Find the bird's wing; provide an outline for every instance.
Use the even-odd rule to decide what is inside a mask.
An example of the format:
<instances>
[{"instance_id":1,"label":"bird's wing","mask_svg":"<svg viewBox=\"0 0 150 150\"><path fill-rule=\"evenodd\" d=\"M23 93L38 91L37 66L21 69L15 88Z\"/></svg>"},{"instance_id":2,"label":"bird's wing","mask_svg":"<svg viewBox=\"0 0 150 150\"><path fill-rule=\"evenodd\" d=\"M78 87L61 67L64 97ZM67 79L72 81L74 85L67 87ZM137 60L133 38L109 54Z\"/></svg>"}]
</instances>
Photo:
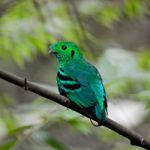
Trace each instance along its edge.
<instances>
[{"instance_id":1,"label":"bird's wing","mask_svg":"<svg viewBox=\"0 0 150 150\"><path fill-rule=\"evenodd\" d=\"M105 89L103 85L102 79L98 71L94 66L83 59L83 60L80 61L76 63L74 62L72 62L72 65L69 65L69 69L68 67L71 76L74 76L79 83L84 86L89 90L87 92L86 90L86 95L89 92L91 92L93 97L97 97L92 101L94 104L95 100L94 102L95 99L97 103L98 101L101 110L104 111L106 110L107 113L107 101ZM91 101L89 98L89 102Z\"/></svg>"},{"instance_id":2,"label":"bird's wing","mask_svg":"<svg viewBox=\"0 0 150 150\"><path fill-rule=\"evenodd\" d=\"M94 83L92 84L92 88L96 96L97 101L99 105L99 107L101 111L101 112L105 112L108 113L107 110L107 100L104 86L103 85L102 80L97 80L96 83Z\"/></svg>"},{"instance_id":3,"label":"bird's wing","mask_svg":"<svg viewBox=\"0 0 150 150\"><path fill-rule=\"evenodd\" d=\"M71 93L80 88L80 85L78 81L67 73L66 72L62 67L59 67L57 73L57 79L58 89L60 93L61 94L65 96L66 96L67 93Z\"/></svg>"},{"instance_id":4,"label":"bird's wing","mask_svg":"<svg viewBox=\"0 0 150 150\"><path fill-rule=\"evenodd\" d=\"M100 75L95 67L84 60L77 62L74 60L70 62L69 63L66 67L63 68L65 73L79 84L80 86L81 91L77 92L74 94L70 94L70 96L72 99L76 99L76 103L77 102L85 107L89 107L95 105L96 102L100 103L100 105L105 106L103 107L107 108L107 102L105 93L104 89Z\"/></svg>"},{"instance_id":5,"label":"bird's wing","mask_svg":"<svg viewBox=\"0 0 150 150\"><path fill-rule=\"evenodd\" d=\"M74 60L70 62L67 64L68 65L63 67L63 72L65 76L69 78L75 83L69 84L66 89L66 87L64 88L63 86L62 90L64 93L64 90L67 94L67 97L81 107L87 107L98 106L98 115L102 115L101 114L105 115L105 112L107 112L107 102L105 90L103 85L101 77L99 73L95 67L84 60L77 62Z\"/></svg>"},{"instance_id":6,"label":"bird's wing","mask_svg":"<svg viewBox=\"0 0 150 150\"><path fill-rule=\"evenodd\" d=\"M65 73L69 75L69 77L70 77L79 82L81 85L86 86L90 85L95 79L100 79L100 76L96 68L92 65L87 62L88 61L82 60L71 60L73 61L69 61L63 69L64 69Z\"/></svg>"},{"instance_id":7,"label":"bird's wing","mask_svg":"<svg viewBox=\"0 0 150 150\"><path fill-rule=\"evenodd\" d=\"M88 76L89 78L89 71L87 71L83 70L83 67L76 65L77 62L73 64L72 63L65 67L64 66L62 67L59 66L57 74L57 81L58 87L60 94L61 94L68 97L68 98L74 102L78 105L82 107L89 107L93 106L96 102L95 95L94 97L94 92L93 92L89 83ZM84 68L85 70L85 67Z\"/></svg>"}]
</instances>

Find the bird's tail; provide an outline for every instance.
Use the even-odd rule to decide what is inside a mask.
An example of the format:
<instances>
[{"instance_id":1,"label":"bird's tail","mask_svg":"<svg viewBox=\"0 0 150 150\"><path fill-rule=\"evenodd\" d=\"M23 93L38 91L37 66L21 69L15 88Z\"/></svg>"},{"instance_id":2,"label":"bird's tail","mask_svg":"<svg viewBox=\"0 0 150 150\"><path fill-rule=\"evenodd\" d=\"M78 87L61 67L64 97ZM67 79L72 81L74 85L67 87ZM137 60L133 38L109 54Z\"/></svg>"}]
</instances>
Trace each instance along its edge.
<instances>
[{"instance_id":1,"label":"bird's tail","mask_svg":"<svg viewBox=\"0 0 150 150\"><path fill-rule=\"evenodd\" d=\"M106 112L104 107L104 109L99 106L99 104L98 102L95 106L95 114L98 119L104 121L106 118Z\"/></svg>"}]
</instances>

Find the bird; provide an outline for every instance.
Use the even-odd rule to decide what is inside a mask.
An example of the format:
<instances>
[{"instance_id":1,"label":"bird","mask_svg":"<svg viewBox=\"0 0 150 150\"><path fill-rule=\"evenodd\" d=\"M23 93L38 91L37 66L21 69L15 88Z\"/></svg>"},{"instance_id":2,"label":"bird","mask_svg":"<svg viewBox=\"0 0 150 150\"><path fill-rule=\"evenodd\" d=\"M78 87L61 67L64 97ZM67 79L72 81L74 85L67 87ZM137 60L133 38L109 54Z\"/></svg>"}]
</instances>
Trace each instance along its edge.
<instances>
[{"instance_id":1,"label":"bird","mask_svg":"<svg viewBox=\"0 0 150 150\"><path fill-rule=\"evenodd\" d=\"M95 66L88 62L84 57L80 49L74 42L70 41L58 41L48 46L49 52L49 53L53 53L58 61L57 72L56 80L59 93L64 96L68 98L72 103L74 103L80 107L81 109L90 110L89 112L93 114L98 120L103 121L106 119L107 115L107 101L105 89L102 80L100 73L98 71Z\"/></svg>"}]
</instances>

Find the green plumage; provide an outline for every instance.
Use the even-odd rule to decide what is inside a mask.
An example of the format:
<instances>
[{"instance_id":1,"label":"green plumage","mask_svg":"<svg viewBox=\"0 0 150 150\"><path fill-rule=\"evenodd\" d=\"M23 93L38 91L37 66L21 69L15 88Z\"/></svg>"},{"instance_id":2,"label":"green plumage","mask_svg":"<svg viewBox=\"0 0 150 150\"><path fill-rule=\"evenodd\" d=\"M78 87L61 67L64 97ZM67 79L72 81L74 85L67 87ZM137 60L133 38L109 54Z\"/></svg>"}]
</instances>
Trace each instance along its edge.
<instances>
[{"instance_id":1,"label":"green plumage","mask_svg":"<svg viewBox=\"0 0 150 150\"><path fill-rule=\"evenodd\" d=\"M61 42L57 42L50 46L51 51L54 53L59 62L57 70L57 83L60 94L65 96L69 98L70 100L71 101L75 103L82 108L89 108L93 109L93 110L89 112L94 112L97 118L103 121L106 117L107 103L106 96L102 80L99 73L96 68L85 60L82 55L80 50L77 46L77 45L72 42L67 42L59 41Z\"/></svg>"}]
</instances>

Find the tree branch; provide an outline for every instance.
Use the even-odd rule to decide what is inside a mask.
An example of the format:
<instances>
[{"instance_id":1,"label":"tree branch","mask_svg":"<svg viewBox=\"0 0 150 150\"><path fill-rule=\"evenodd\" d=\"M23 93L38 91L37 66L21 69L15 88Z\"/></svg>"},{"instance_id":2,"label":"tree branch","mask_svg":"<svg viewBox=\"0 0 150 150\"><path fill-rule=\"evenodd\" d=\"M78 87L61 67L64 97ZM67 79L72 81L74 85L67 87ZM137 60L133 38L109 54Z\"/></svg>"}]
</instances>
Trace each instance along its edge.
<instances>
[{"instance_id":1,"label":"tree branch","mask_svg":"<svg viewBox=\"0 0 150 150\"><path fill-rule=\"evenodd\" d=\"M146 149L150 149L150 142L145 139L144 138L133 131L130 130L124 127L118 123L108 118L104 121L102 122L98 120L95 116L90 116L86 113L79 107L69 102L69 100L65 97L52 92L47 89L42 87L38 84L33 82L27 81L27 80L10 73L0 70L0 78L14 84L23 88L26 90L30 91L55 102L60 104L73 110L93 120L94 120L104 126L114 131L130 140L131 145L134 145L145 148Z\"/></svg>"}]
</instances>

